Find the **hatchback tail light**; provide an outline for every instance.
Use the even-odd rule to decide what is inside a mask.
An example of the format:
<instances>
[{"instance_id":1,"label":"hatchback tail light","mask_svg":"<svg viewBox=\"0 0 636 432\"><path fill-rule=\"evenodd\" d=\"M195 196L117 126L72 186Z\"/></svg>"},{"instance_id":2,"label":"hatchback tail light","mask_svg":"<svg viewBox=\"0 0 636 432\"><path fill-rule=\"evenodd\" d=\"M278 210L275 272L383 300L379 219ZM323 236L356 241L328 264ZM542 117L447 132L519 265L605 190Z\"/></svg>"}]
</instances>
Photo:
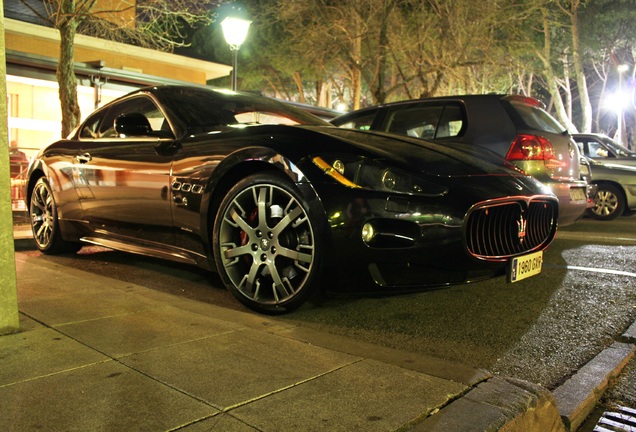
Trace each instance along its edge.
<instances>
[{"instance_id":1,"label":"hatchback tail light","mask_svg":"<svg viewBox=\"0 0 636 432\"><path fill-rule=\"evenodd\" d=\"M513 142L506 156L507 160L513 161L524 160L522 161L535 160L539 160L548 161L554 158L554 149L550 141L540 136L525 134L519 134Z\"/></svg>"}]
</instances>

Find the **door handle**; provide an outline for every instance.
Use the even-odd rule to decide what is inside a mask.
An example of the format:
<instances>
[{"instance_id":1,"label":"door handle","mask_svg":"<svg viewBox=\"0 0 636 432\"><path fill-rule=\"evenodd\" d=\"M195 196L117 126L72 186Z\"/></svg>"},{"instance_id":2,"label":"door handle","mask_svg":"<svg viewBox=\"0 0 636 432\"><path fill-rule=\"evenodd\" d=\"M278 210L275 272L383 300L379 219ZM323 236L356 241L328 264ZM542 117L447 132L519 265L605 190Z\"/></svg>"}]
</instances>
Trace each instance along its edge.
<instances>
[{"instance_id":1,"label":"door handle","mask_svg":"<svg viewBox=\"0 0 636 432\"><path fill-rule=\"evenodd\" d=\"M83 153L85 154L75 156L76 160L81 163L86 163L91 161L92 159L91 155L88 153Z\"/></svg>"}]
</instances>

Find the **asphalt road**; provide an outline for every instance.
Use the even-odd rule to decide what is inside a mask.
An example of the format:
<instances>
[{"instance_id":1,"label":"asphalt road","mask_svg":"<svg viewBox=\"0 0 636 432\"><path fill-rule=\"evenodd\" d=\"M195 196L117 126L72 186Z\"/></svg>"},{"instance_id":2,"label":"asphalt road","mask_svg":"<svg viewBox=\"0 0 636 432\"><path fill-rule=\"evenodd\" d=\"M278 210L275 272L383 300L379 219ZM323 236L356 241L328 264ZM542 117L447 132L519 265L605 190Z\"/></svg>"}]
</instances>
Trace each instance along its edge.
<instances>
[{"instance_id":1,"label":"asphalt road","mask_svg":"<svg viewBox=\"0 0 636 432\"><path fill-rule=\"evenodd\" d=\"M540 275L512 284L506 283L504 278L407 295L378 297L331 298L319 304L306 305L294 313L276 319L385 346L435 356L540 384L552 390L617 338L636 318L636 215L608 222L584 219L569 227L560 229L557 238L545 253L543 270ZM233 309L245 310L223 287L216 275L195 268L93 247L84 247L79 254L42 258L155 289ZM22 253L41 255L36 251Z\"/></svg>"}]
</instances>

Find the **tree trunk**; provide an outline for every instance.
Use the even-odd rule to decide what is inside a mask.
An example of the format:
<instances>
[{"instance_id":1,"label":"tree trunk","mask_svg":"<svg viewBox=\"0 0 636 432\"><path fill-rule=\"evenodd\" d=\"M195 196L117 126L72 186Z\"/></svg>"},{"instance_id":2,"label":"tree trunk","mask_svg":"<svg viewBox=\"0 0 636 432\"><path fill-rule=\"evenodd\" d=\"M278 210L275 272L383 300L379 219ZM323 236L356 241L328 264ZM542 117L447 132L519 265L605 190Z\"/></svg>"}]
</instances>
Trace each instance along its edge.
<instances>
[{"instance_id":1,"label":"tree trunk","mask_svg":"<svg viewBox=\"0 0 636 432\"><path fill-rule=\"evenodd\" d=\"M69 20L58 27L61 36L60 47L60 56L56 74L57 80L59 84L59 96L61 104L62 120L61 134L63 138L69 135L72 130L80 123L81 115L77 93L77 81L74 69L74 38L76 31L77 23L73 20Z\"/></svg>"},{"instance_id":2,"label":"tree trunk","mask_svg":"<svg viewBox=\"0 0 636 432\"><path fill-rule=\"evenodd\" d=\"M580 44L578 18L578 9L580 1L571 1L570 11L571 27L572 44L573 50L572 55L574 67L580 100L582 118L581 133L590 133L592 129L592 108L590 98L588 92L586 80L582 64L580 52L581 52Z\"/></svg>"},{"instance_id":3,"label":"tree trunk","mask_svg":"<svg viewBox=\"0 0 636 432\"><path fill-rule=\"evenodd\" d=\"M361 62L360 60L362 48L362 44L361 37L357 36L353 42L353 51L352 49L354 63L352 66L352 99L353 105L352 109L355 110L359 109L361 105L361 93L362 81Z\"/></svg>"},{"instance_id":4,"label":"tree trunk","mask_svg":"<svg viewBox=\"0 0 636 432\"><path fill-rule=\"evenodd\" d=\"M577 131L576 127L567 115L558 86L557 79L550 61L551 57L551 39L550 32L551 30L546 10L542 8L543 20L543 26L544 46L543 53L538 53L544 67L544 74L548 85L548 89L554 102L557 118L566 128L571 133L576 133Z\"/></svg>"},{"instance_id":5,"label":"tree trunk","mask_svg":"<svg viewBox=\"0 0 636 432\"><path fill-rule=\"evenodd\" d=\"M297 71L296 71L292 73L292 78L296 86L297 91L299 95L299 102L301 103L305 103L306 101L304 91L302 76L301 72Z\"/></svg>"},{"instance_id":6,"label":"tree trunk","mask_svg":"<svg viewBox=\"0 0 636 432\"><path fill-rule=\"evenodd\" d=\"M562 58L563 68L563 78L561 87L562 87L565 94L565 111L568 118L571 119L573 118L572 113L573 106L572 101L572 93L570 83L569 58L565 53Z\"/></svg>"},{"instance_id":7,"label":"tree trunk","mask_svg":"<svg viewBox=\"0 0 636 432\"><path fill-rule=\"evenodd\" d=\"M394 1L389 1L385 6L382 16L381 25L378 38L378 70L375 95L375 99L377 103L385 103L387 96L385 85L386 73L388 65L388 47L390 43L388 35L389 20L395 5Z\"/></svg>"}]
</instances>

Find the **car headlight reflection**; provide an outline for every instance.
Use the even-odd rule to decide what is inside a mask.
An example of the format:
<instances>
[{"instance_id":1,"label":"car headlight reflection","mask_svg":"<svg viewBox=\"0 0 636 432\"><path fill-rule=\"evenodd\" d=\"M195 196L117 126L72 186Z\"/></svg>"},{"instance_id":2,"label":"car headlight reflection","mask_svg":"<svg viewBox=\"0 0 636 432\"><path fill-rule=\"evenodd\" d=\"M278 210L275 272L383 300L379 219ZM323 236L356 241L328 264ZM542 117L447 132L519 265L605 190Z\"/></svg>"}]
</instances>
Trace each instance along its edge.
<instances>
[{"instance_id":1,"label":"car headlight reflection","mask_svg":"<svg viewBox=\"0 0 636 432\"><path fill-rule=\"evenodd\" d=\"M395 174L391 171L387 169L388 170L385 170L382 176L382 183L385 188L389 190L394 190L396 186L397 182L397 180Z\"/></svg>"},{"instance_id":2,"label":"car headlight reflection","mask_svg":"<svg viewBox=\"0 0 636 432\"><path fill-rule=\"evenodd\" d=\"M419 177L417 175L389 165L383 161L376 160L360 157L324 157L316 156L312 160L315 165L321 169L324 173L345 186L353 188L361 188L394 193L438 196L443 195L447 192L446 188Z\"/></svg>"},{"instance_id":3,"label":"car headlight reflection","mask_svg":"<svg viewBox=\"0 0 636 432\"><path fill-rule=\"evenodd\" d=\"M362 228L362 238L365 243L369 244L374 238L376 234L376 232L372 224L370 223L365 223Z\"/></svg>"}]
</instances>

